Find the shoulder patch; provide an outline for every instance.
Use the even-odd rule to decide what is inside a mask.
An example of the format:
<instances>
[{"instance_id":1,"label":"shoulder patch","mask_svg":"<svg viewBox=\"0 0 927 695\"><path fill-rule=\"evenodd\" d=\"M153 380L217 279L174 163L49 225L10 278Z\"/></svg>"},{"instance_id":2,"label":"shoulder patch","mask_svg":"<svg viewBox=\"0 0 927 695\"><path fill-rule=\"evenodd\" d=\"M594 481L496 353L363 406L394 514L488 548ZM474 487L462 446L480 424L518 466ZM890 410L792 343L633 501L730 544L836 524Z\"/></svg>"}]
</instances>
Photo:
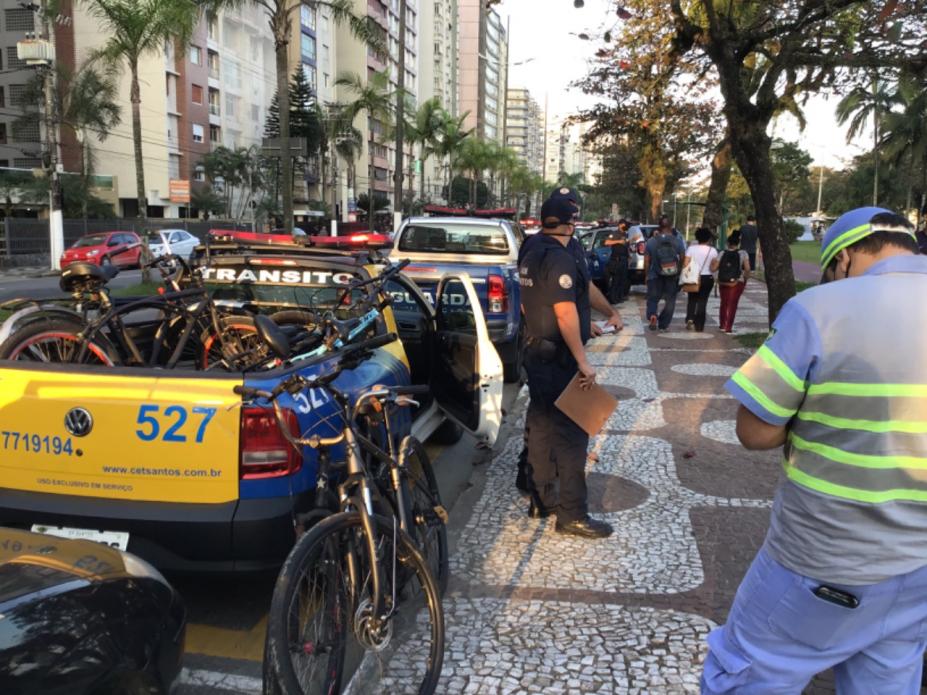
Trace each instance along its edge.
<instances>
[{"instance_id":1,"label":"shoulder patch","mask_svg":"<svg viewBox=\"0 0 927 695\"><path fill-rule=\"evenodd\" d=\"M571 276L567 274L560 275L558 282L562 289L571 289L573 286L573 281Z\"/></svg>"}]
</instances>

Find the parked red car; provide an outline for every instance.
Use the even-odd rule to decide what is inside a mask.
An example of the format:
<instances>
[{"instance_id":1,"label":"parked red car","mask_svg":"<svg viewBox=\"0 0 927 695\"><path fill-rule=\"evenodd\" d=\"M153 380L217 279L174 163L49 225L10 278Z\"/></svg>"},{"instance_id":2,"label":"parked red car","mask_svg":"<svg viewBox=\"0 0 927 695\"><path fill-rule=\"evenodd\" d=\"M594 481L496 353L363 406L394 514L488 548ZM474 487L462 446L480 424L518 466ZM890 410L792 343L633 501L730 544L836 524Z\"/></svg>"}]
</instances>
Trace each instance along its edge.
<instances>
[{"instance_id":1,"label":"parked red car","mask_svg":"<svg viewBox=\"0 0 927 695\"><path fill-rule=\"evenodd\" d=\"M64 267L74 262L85 261L102 265L110 262L119 267L127 267L138 266L141 252L139 236L133 232L103 232L83 236L71 247L65 250L60 259L60 265ZM125 246L133 246L127 250L116 254L106 260L104 255Z\"/></svg>"}]
</instances>

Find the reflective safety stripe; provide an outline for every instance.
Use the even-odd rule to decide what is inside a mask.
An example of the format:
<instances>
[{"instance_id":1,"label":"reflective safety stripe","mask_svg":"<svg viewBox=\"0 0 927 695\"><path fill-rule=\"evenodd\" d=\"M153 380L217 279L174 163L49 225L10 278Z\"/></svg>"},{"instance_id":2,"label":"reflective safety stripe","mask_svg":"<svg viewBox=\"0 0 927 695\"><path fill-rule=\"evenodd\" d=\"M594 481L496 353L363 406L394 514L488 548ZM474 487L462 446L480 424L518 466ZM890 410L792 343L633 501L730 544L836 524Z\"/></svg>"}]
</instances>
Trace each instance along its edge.
<instances>
[{"instance_id":1,"label":"reflective safety stripe","mask_svg":"<svg viewBox=\"0 0 927 695\"><path fill-rule=\"evenodd\" d=\"M822 251L821 264L822 270L826 269L834 257L843 249L867 235L871 229L871 224L868 222L864 224L851 229L832 240L830 244Z\"/></svg>"},{"instance_id":2,"label":"reflective safety stripe","mask_svg":"<svg viewBox=\"0 0 927 695\"><path fill-rule=\"evenodd\" d=\"M791 432L789 439L791 445L797 449L810 452L832 461L858 467L877 469L904 469L927 470L927 458L907 456L883 456L862 454L851 452L828 445L815 442L810 442Z\"/></svg>"},{"instance_id":3,"label":"reflective safety stripe","mask_svg":"<svg viewBox=\"0 0 927 695\"><path fill-rule=\"evenodd\" d=\"M804 392L806 387L806 382L795 374L796 373L769 348L764 344L758 350L757 355L785 381L788 385L797 391Z\"/></svg>"},{"instance_id":4,"label":"reflective safety stripe","mask_svg":"<svg viewBox=\"0 0 927 695\"><path fill-rule=\"evenodd\" d=\"M833 416L820 412L812 412L801 410L795 416L801 420L822 424L835 429L858 430L879 433L898 433L921 434L927 433L927 420L908 421L898 420L877 421L873 420L845 418Z\"/></svg>"},{"instance_id":5,"label":"reflective safety stripe","mask_svg":"<svg viewBox=\"0 0 927 695\"><path fill-rule=\"evenodd\" d=\"M923 490L899 488L877 491L866 490L835 484L812 476L800 470L787 461L783 461L783 468L788 478L800 486L832 496L866 503L875 504L897 501L927 502L927 490Z\"/></svg>"},{"instance_id":6,"label":"reflective safety stripe","mask_svg":"<svg viewBox=\"0 0 927 695\"><path fill-rule=\"evenodd\" d=\"M795 414L795 410L786 408L774 402L755 384L740 370L733 375L732 380L743 389L761 406L774 415L789 418Z\"/></svg>"},{"instance_id":7,"label":"reflective safety stripe","mask_svg":"<svg viewBox=\"0 0 927 695\"><path fill-rule=\"evenodd\" d=\"M808 396L821 395L833 395L857 397L875 397L902 398L906 397L927 398L927 384L900 384L866 383L823 382L823 383L810 385L808 389Z\"/></svg>"}]
</instances>

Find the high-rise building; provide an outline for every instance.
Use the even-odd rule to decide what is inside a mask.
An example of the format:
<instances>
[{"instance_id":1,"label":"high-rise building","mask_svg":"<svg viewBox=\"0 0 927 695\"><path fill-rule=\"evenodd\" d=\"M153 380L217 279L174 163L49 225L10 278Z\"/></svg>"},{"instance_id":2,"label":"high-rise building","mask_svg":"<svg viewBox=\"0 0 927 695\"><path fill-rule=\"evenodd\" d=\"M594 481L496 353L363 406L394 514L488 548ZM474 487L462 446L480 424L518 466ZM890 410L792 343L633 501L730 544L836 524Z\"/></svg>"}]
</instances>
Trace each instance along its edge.
<instances>
[{"instance_id":1,"label":"high-rise building","mask_svg":"<svg viewBox=\"0 0 927 695\"><path fill-rule=\"evenodd\" d=\"M421 30L420 45L424 48L419 53L419 67L420 103L436 97L445 110L453 116L459 115L459 69L457 20L458 16L458 0L427 0L421 4ZM425 177L417 185L417 190L423 190L425 199L432 201L443 197L443 191L447 175L446 162L437 157L433 156L426 160L424 167L415 175ZM433 45L433 51L426 50Z\"/></svg>"},{"instance_id":2,"label":"high-rise building","mask_svg":"<svg viewBox=\"0 0 927 695\"><path fill-rule=\"evenodd\" d=\"M484 0L458 0L458 31L460 86L460 113L469 113L465 126L473 130L476 136L486 140L494 140L501 144L505 142L506 99L508 84L508 33L498 13L492 8L487 8Z\"/></svg>"},{"instance_id":3,"label":"high-rise building","mask_svg":"<svg viewBox=\"0 0 927 695\"><path fill-rule=\"evenodd\" d=\"M540 107L527 89L509 89L507 93L506 124L506 146L514 151L531 172L541 174L543 169L544 149L544 124Z\"/></svg>"},{"instance_id":4,"label":"high-rise building","mask_svg":"<svg viewBox=\"0 0 927 695\"><path fill-rule=\"evenodd\" d=\"M582 174L584 183L594 184L596 177L600 175L602 167L601 157L595 154L592 147L584 142L592 124L582 122L574 124L562 116L551 119L546 130L544 174L545 180L556 181L562 174L571 175Z\"/></svg>"},{"instance_id":5,"label":"high-rise building","mask_svg":"<svg viewBox=\"0 0 927 695\"><path fill-rule=\"evenodd\" d=\"M0 74L0 167L10 167L26 169L39 168L42 164L44 129L42 122L43 109L41 103L27 103L26 97L29 84L37 75L36 70L17 58L17 42L26 38L26 34L36 30L38 18L37 13L13 0L2 0L3 16L0 25L0 57L5 68Z\"/></svg>"}]
</instances>

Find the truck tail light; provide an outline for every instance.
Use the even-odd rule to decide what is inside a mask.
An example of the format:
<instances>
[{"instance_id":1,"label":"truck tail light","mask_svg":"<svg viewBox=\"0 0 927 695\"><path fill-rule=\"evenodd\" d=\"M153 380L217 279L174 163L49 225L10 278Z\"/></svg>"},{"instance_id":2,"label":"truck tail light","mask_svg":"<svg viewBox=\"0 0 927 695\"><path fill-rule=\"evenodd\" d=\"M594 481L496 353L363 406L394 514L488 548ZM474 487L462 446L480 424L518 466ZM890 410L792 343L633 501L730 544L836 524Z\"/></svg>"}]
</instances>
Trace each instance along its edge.
<instances>
[{"instance_id":1,"label":"truck tail light","mask_svg":"<svg viewBox=\"0 0 927 695\"><path fill-rule=\"evenodd\" d=\"M504 278L501 276L492 274L487 277L488 297L488 308L490 313L503 313L507 311L508 307L508 298Z\"/></svg>"},{"instance_id":2,"label":"truck tail light","mask_svg":"<svg viewBox=\"0 0 927 695\"><path fill-rule=\"evenodd\" d=\"M272 409L255 407L241 409L240 440L240 478L244 480L269 478L286 476L297 472L302 464L302 458L299 452L288 442L279 428ZM283 409L284 420L293 436L299 436L298 422L294 412L289 409Z\"/></svg>"}]
</instances>

